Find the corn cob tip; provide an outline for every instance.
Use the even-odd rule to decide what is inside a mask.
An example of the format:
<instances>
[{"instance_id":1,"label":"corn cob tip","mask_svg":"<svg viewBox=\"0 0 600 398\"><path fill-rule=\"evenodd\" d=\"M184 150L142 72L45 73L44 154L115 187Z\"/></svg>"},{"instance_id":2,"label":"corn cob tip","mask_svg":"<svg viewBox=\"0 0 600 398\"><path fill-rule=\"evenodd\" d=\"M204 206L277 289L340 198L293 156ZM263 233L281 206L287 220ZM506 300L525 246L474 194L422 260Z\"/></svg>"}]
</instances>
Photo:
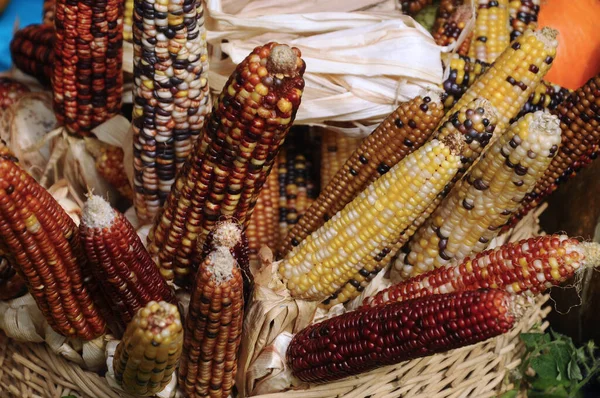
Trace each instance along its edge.
<instances>
[{"instance_id":1,"label":"corn cob tip","mask_svg":"<svg viewBox=\"0 0 600 398\"><path fill-rule=\"evenodd\" d=\"M507 306L509 313L515 320L515 322L522 318L533 303L535 299L531 296L521 295L508 295L505 299L509 301Z\"/></svg>"},{"instance_id":2,"label":"corn cob tip","mask_svg":"<svg viewBox=\"0 0 600 398\"><path fill-rule=\"evenodd\" d=\"M455 11L450 17L450 21L461 22L465 22L469 20L472 16L473 12L473 7L469 4L465 4L458 6Z\"/></svg>"},{"instance_id":3,"label":"corn cob tip","mask_svg":"<svg viewBox=\"0 0 600 398\"><path fill-rule=\"evenodd\" d=\"M182 329L182 325L177 306L163 301L158 302L154 301L150 301L145 307L140 309L138 313L139 316L135 319L141 329L151 332L155 336L160 336L163 340L178 333Z\"/></svg>"},{"instance_id":4,"label":"corn cob tip","mask_svg":"<svg viewBox=\"0 0 600 398\"><path fill-rule=\"evenodd\" d=\"M431 102L437 103L442 101L441 97L443 93L443 91L439 89L432 89L425 90L420 96L423 98L429 97L431 100Z\"/></svg>"},{"instance_id":5,"label":"corn cob tip","mask_svg":"<svg viewBox=\"0 0 600 398\"><path fill-rule=\"evenodd\" d=\"M215 250L210 253L209 258L211 265L212 278L218 283L222 283L227 281L231 279L233 275L233 269L236 262L229 249L221 246L216 248Z\"/></svg>"},{"instance_id":6,"label":"corn cob tip","mask_svg":"<svg viewBox=\"0 0 600 398\"><path fill-rule=\"evenodd\" d=\"M581 249L584 259L584 268L588 268L600 266L600 244L593 242L584 242L576 246L580 251Z\"/></svg>"},{"instance_id":7,"label":"corn cob tip","mask_svg":"<svg viewBox=\"0 0 600 398\"><path fill-rule=\"evenodd\" d=\"M446 146L447 146L452 154L458 156L464 151L465 143L462 135L458 132L454 132L443 137L439 140Z\"/></svg>"},{"instance_id":8,"label":"corn cob tip","mask_svg":"<svg viewBox=\"0 0 600 398\"><path fill-rule=\"evenodd\" d=\"M534 35L548 48L557 47L558 45L557 37L559 33L556 29L549 27L543 27L542 29L534 32Z\"/></svg>"},{"instance_id":9,"label":"corn cob tip","mask_svg":"<svg viewBox=\"0 0 600 398\"><path fill-rule=\"evenodd\" d=\"M101 229L109 227L113 224L116 216L116 213L109 203L101 197L96 195L90 195L83 208L82 215L82 223L91 228L97 228Z\"/></svg>"},{"instance_id":10,"label":"corn cob tip","mask_svg":"<svg viewBox=\"0 0 600 398\"><path fill-rule=\"evenodd\" d=\"M222 246L226 248L231 249L241 242L242 238L242 230L239 224L231 221L227 221L219 223L215 228L213 240L215 246Z\"/></svg>"},{"instance_id":11,"label":"corn cob tip","mask_svg":"<svg viewBox=\"0 0 600 398\"><path fill-rule=\"evenodd\" d=\"M560 136L561 132L560 125L560 121L558 117L552 114L547 110L541 110L535 112L529 126L531 131L537 133L544 133L551 136Z\"/></svg>"},{"instance_id":12,"label":"corn cob tip","mask_svg":"<svg viewBox=\"0 0 600 398\"><path fill-rule=\"evenodd\" d=\"M494 105L488 100L484 98L477 98L473 100L473 106L476 110L482 114L485 114L488 119L498 119L500 116L498 111Z\"/></svg>"},{"instance_id":13,"label":"corn cob tip","mask_svg":"<svg viewBox=\"0 0 600 398\"><path fill-rule=\"evenodd\" d=\"M286 45L280 45L273 47L267 60L267 63L270 71L275 74L280 73L287 75L291 75L295 74L298 64L298 57L292 48Z\"/></svg>"}]
</instances>

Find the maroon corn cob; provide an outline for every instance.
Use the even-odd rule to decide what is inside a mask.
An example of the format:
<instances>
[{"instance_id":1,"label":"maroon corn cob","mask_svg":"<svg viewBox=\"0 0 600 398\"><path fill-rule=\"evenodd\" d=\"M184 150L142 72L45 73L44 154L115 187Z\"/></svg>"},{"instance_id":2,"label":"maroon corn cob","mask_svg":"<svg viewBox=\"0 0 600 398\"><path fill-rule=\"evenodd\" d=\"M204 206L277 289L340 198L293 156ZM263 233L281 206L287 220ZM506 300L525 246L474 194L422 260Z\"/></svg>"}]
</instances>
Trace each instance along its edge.
<instances>
[{"instance_id":1,"label":"maroon corn cob","mask_svg":"<svg viewBox=\"0 0 600 398\"><path fill-rule=\"evenodd\" d=\"M27 289L25 282L17 273L6 257L0 251L0 301L10 300L26 293Z\"/></svg>"},{"instance_id":2,"label":"maroon corn cob","mask_svg":"<svg viewBox=\"0 0 600 398\"><path fill-rule=\"evenodd\" d=\"M80 238L91 268L97 281L116 315L118 322L123 330L139 309L152 301L165 301L171 303L177 303L174 294L162 277L143 245L134 228L122 214L114 210L105 200L98 196L91 196L85 204L80 225Z\"/></svg>"},{"instance_id":3,"label":"maroon corn cob","mask_svg":"<svg viewBox=\"0 0 600 398\"><path fill-rule=\"evenodd\" d=\"M178 373L179 379L179 386L187 397L228 397L233 387L237 368L237 357L241 337L243 318L243 285L241 272L229 250L219 246L201 264L195 279L195 285L191 295L189 311L185 321L183 352Z\"/></svg>"},{"instance_id":4,"label":"maroon corn cob","mask_svg":"<svg viewBox=\"0 0 600 398\"><path fill-rule=\"evenodd\" d=\"M40 83L49 85L52 77L52 69L54 62L54 53L53 49L55 40L55 34L54 25L40 25L34 24L26 27L16 32L10 44L10 51L13 62L18 69L27 74L36 78Z\"/></svg>"},{"instance_id":5,"label":"maroon corn cob","mask_svg":"<svg viewBox=\"0 0 600 398\"><path fill-rule=\"evenodd\" d=\"M287 350L287 361L294 375L303 381L317 383L330 381L365 372L381 367L477 343L507 332L522 314L525 299L499 290L481 290L430 296L399 303L390 303L383 306L362 308L307 327L293 338Z\"/></svg>"},{"instance_id":6,"label":"maroon corn cob","mask_svg":"<svg viewBox=\"0 0 600 398\"><path fill-rule=\"evenodd\" d=\"M0 77L0 111L4 110L8 108L14 104L24 94L30 92L30 90L27 86L20 82L10 78L6 77Z\"/></svg>"},{"instance_id":7,"label":"maroon corn cob","mask_svg":"<svg viewBox=\"0 0 600 398\"><path fill-rule=\"evenodd\" d=\"M228 249L233 257L236 261L242 273L244 285L244 294L245 302L248 302L251 294L254 282L250 267L250 260L249 255L248 240L245 233L242 229L241 225L232 221L226 221L218 223L208 236L202 249L202 253L196 264L200 264L218 247L223 247Z\"/></svg>"},{"instance_id":8,"label":"maroon corn cob","mask_svg":"<svg viewBox=\"0 0 600 398\"><path fill-rule=\"evenodd\" d=\"M594 157L595 148L600 144L600 74L591 79L582 87L573 93L552 112L560 118L562 134L561 145L557 154L543 176L532 191L525 198L520 209L508 224L506 228L512 227L530 211L535 208L560 186L559 185L575 175L575 168L581 168L588 164Z\"/></svg>"},{"instance_id":9,"label":"maroon corn cob","mask_svg":"<svg viewBox=\"0 0 600 398\"><path fill-rule=\"evenodd\" d=\"M207 236L219 220L225 218L235 219L245 228L248 223L258 195L270 172L278 151L292 124L301 99L304 82L302 76L306 67L298 49L275 43L270 43L257 48L237 66L216 102L212 114L203 128L202 138L198 140L192 154L180 171L164 206L158 215L148 237L149 251L166 279L184 283L191 270L192 252L197 245L203 245Z\"/></svg>"},{"instance_id":10,"label":"maroon corn cob","mask_svg":"<svg viewBox=\"0 0 600 398\"><path fill-rule=\"evenodd\" d=\"M445 266L417 276L388 288L365 300L365 305L374 306L389 302L403 301L430 295L486 288L502 289L510 293L526 293L534 295L565 281L581 268L600 266L600 245L595 243L583 243L563 235L549 235L527 239L514 243L508 243L498 248L485 251L459 261L454 261Z\"/></svg>"},{"instance_id":11,"label":"maroon corn cob","mask_svg":"<svg viewBox=\"0 0 600 398\"><path fill-rule=\"evenodd\" d=\"M43 7L43 12L42 16L43 20L43 24L54 25L55 19L55 11L56 1L54 0L44 0Z\"/></svg>"},{"instance_id":12,"label":"maroon corn cob","mask_svg":"<svg viewBox=\"0 0 600 398\"><path fill-rule=\"evenodd\" d=\"M5 157L0 157L0 249L26 282L29 291L52 328L62 335L89 340L101 336L105 331L106 321L100 310L106 311L105 304L93 279L80 243L77 227L69 216L49 193L30 176L12 161Z\"/></svg>"}]
</instances>

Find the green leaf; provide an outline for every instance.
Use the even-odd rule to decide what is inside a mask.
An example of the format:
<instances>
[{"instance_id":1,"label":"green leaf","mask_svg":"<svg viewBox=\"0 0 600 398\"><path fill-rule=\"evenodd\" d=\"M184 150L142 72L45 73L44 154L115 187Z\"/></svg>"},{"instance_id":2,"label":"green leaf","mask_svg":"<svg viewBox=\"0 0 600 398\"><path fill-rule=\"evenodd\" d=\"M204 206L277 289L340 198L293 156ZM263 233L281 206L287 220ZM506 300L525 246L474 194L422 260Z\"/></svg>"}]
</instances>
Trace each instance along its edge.
<instances>
[{"instance_id":1,"label":"green leaf","mask_svg":"<svg viewBox=\"0 0 600 398\"><path fill-rule=\"evenodd\" d=\"M552 344L549 349L549 353L554 360L556 365L556 369L558 374L556 379L560 381L563 380L568 380L568 366L571 359L571 351L570 347L566 344Z\"/></svg>"},{"instance_id":2,"label":"green leaf","mask_svg":"<svg viewBox=\"0 0 600 398\"><path fill-rule=\"evenodd\" d=\"M514 389L516 390L511 390L507 391L498 398L513 398L517 397L518 393L518 390Z\"/></svg>"},{"instance_id":3,"label":"green leaf","mask_svg":"<svg viewBox=\"0 0 600 398\"><path fill-rule=\"evenodd\" d=\"M554 359L551 355L541 355L531 359L530 365L536 372L536 377L531 380L532 389L543 391L561 384L563 383L559 379L559 372L557 369L556 363Z\"/></svg>"},{"instance_id":4,"label":"green leaf","mask_svg":"<svg viewBox=\"0 0 600 398\"><path fill-rule=\"evenodd\" d=\"M538 391L529 391L527 395L530 398L572 398L572 395L568 392L564 386L557 386L555 387L551 387L547 389Z\"/></svg>"},{"instance_id":5,"label":"green leaf","mask_svg":"<svg viewBox=\"0 0 600 398\"><path fill-rule=\"evenodd\" d=\"M532 351L537 347L543 344L550 342L550 336L542 333L521 333L520 336L521 339L524 343L528 351Z\"/></svg>"},{"instance_id":6,"label":"green leaf","mask_svg":"<svg viewBox=\"0 0 600 398\"><path fill-rule=\"evenodd\" d=\"M583 377L580 369L576 361L572 360L571 360L568 365L567 371L568 377L571 381L572 380L578 381L583 380Z\"/></svg>"}]
</instances>

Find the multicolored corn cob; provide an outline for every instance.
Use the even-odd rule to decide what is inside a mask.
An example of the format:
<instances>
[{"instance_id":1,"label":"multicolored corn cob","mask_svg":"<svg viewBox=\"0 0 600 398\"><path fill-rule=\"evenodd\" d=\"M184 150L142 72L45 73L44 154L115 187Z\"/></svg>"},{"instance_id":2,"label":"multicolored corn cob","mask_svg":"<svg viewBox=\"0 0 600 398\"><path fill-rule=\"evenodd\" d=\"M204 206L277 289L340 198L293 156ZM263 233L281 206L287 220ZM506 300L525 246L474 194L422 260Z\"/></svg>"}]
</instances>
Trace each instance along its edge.
<instances>
[{"instance_id":1,"label":"multicolored corn cob","mask_svg":"<svg viewBox=\"0 0 600 398\"><path fill-rule=\"evenodd\" d=\"M133 24L134 4L135 0L124 0L124 19L123 24L124 28L123 33L123 39L128 42L133 42Z\"/></svg>"},{"instance_id":2,"label":"multicolored corn cob","mask_svg":"<svg viewBox=\"0 0 600 398\"><path fill-rule=\"evenodd\" d=\"M86 141L86 147L95 159L95 166L98 173L110 184L117 189L120 194L125 198L129 200L133 200L133 192L126 173L124 163L124 153L122 148L110 145L109 145L96 140L92 141Z\"/></svg>"},{"instance_id":3,"label":"multicolored corn cob","mask_svg":"<svg viewBox=\"0 0 600 398\"><path fill-rule=\"evenodd\" d=\"M399 302L436 294L440 294L487 288L501 289L511 293L535 295L551 287L566 281L581 269L600 265L600 246L596 243L582 243L565 235L551 235L530 238L479 253L459 261L452 261L446 266L433 270L392 286L365 300L364 306L376 306L390 302Z\"/></svg>"},{"instance_id":4,"label":"multicolored corn cob","mask_svg":"<svg viewBox=\"0 0 600 398\"><path fill-rule=\"evenodd\" d=\"M510 120L516 116L525 104L550 67L556 53L557 40L556 39L557 31L550 28L544 28L540 31L527 31L516 39L497 59L491 67L485 71L454 105L444 118L443 122L457 110L475 98L484 98L490 101L493 107L498 110L500 118L497 129L503 132L509 125Z\"/></svg>"},{"instance_id":5,"label":"multicolored corn cob","mask_svg":"<svg viewBox=\"0 0 600 398\"><path fill-rule=\"evenodd\" d=\"M459 153L461 160L460 168L453 177L429 204L413 221L408 227L397 231L395 236L388 245L372 254L370 260L363 265L359 269L345 285L325 301L324 305L331 306L340 303L344 303L358 295L389 261L417 230L438 206L444 196L459 179L481 153L485 147L490 141L494 133L497 120L497 115L486 100L476 99L464 109L458 112L437 131L432 135L442 140L450 135L457 135L463 142L462 148Z\"/></svg>"},{"instance_id":6,"label":"multicolored corn cob","mask_svg":"<svg viewBox=\"0 0 600 398\"><path fill-rule=\"evenodd\" d=\"M0 111L4 110L8 108L18 101L22 95L31 91L26 85L18 81L8 77L0 77Z\"/></svg>"},{"instance_id":7,"label":"multicolored corn cob","mask_svg":"<svg viewBox=\"0 0 600 398\"><path fill-rule=\"evenodd\" d=\"M90 136L92 129L120 112L123 82L122 69L122 55L123 7L122 0L108 0L92 2L88 0L56 0L54 59L52 82L55 112L58 122L63 125L69 133L78 136Z\"/></svg>"},{"instance_id":8,"label":"multicolored corn cob","mask_svg":"<svg viewBox=\"0 0 600 398\"><path fill-rule=\"evenodd\" d=\"M163 301L159 302L151 301L138 311L128 325L124 336L116 349L113 361L113 367L116 380L126 392L139 396L153 396L161 391L169 384L181 356L183 343L183 330L179 312L176 306Z\"/></svg>"},{"instance_id":9,"label":"multicolored corn cob","mask_svg":"<svg viewBox=\"0 0 600 398\"><path fill-rule=\"evenodd\" d=\"M511 29L510 38L511 42L515 40L518 36L522 35L525 30L535 30L537 27L538 16L540 9L540 0L510 0L509 4L510 24Z\"/></svg>"},{"instance_id":10,"label":"multicolored corn cob","mask_svg":"<svg viewBox=\"0 0 600 398\"><path fill-rule=\"evenodd\" d=\"M190 301L189 311L185 323L183 355L179 369L179 386L187 397L228 397L234 384L237 370L237 356L241 339L244 303L241 272L229 250L221 247L212 252L199 267Z\"/></svg>"},{"instance_id":11,"label":"multicolored corn cob","mask_svg":"<svg viewBox=\"0 0 600 398\"><path fill-rule=\"evenodd\" d=\"M233 221L223 221L218 223L208 236L202 248L201 254L195 262L194 271L215 249L220 247L228 249L235 260L242 273L244 285L244 296L246 303L251 295L254 282L253 275L250 268L250 261L248 239L240 224ZM190 281L190 284L194 281Z\"/></svg>"},{"instance_id":12,"label":"multicolored corn cob","mask_svg":"<svg viewBox=\"0 0 600 398\"><path fill-rule=\"evenodd\" d=\"M44 0L43 7L43 11L42 18L43 24L47 25L51 25L53 26L55 22L55 14L56 0Z\"/></svg>"},{"instance_id":13,"label":"multicolored corn cob","mask_svg":"<svg viewBox=\"0 0 600 398\"><path fill-rule=\"evenodd\" d=\"M343 166L360 144L361 138L352 137L323 128L319 130L321 134L321 157L320 180L322 186L327 186L334 176Z\"/></svg>"},{"instance_id":14,"label":"multicolored corn cob","mask_svg":"<svg viewBox=\"0 0 600 398\"><path fill-rule=\"evenodd\" d=\"M493 63L496 59L510 44L510 25L509 0L478 0L475 25L473 33L473 38L470 44L469 56L484 62Z\"/></svg>"},{"instance_id":15,"label":"multicolored corn cob","mask_svg":"<svg viewBox=\"0 0 600 398\"><path fill-rule=\"evenodd\" d=\"M281 257L285 256L328 220L341 210L369 185L386 173L399 162L422 145L428 139L443 116L443 108L437 95L430 93L413 99L402 104L379 125L369 136L365 138L328 185L323 188L319 196L299 221L285 237L278 251Z\"/></svg>"},{"instance_id":16,"label":"multicolored corn cob","mask_svg":"<svg viewBox=\"0 0 600 398\"><path fill-rule=\"evenodd\" d=\"M113 313L117 315L117 321L124 330L126 325L130 322L138 310L152 301L164 301L172 303L176 302L174 294L161 276L157 268L145 249L134 228L122 214L116 211L103 198L93 195L86 202L83 209L82 220L79 228L81 242L96 280L101 285L102 290L111 306Z\"/></svg>"},{"instance_id":17,"label":"multicolored corn cob","mask_svg":"<svg viewBox=\"0 0 600 398\"><path fill-rule=\"evenodd\" d=\"M105 332L106 322L99 309L105 309L100 293L93 278L80 243L77 227L68 215L47 191L15 163L4 157L0 157L0 249L27 284L28 289L51 327L57 332L68 337L76 337L86 340L97 338Z\"/></svg>"},{"instance_id":18,"label":"multicolored corn cob","mask_svg":"<svg viewBox=\"0 0 600 398\"><path fill-rule=\"evenodd\" d=\"M10 149L7 145L5 141L0 138L0 157L5 157L12 160L14 162L18 162L18 159L15 158L14 155Z\"/></svg>"},{"instance_id":19,"label":"multicolored corn cob","mask_svg":"<svg viewBox=\"0 0 600 398\"><path fill-rule=\"evenodd\" d=\"M490 67L490 64L475 60L468 57L457 54L448 54L445 61L446 65L449 70L447 79L443 83L444 94L442 96L444 102L444 106L448 109L452 107L475 81L481 75ZM561 87L544 81L542 81L537 86L521 109L517 116L510 120L511 123L526 114L545 109L552 110L556 108L570 94L570 90Z\"/></svg>"},{"instance_id":20,"label":"multicolored corn cob","mask_svg":"<svg viewBox=\"0 0 600 398\"><path fill-rule=\"evenodd\" d=\"M337 291L352 278L355 273L375 261L373 255L392 244L400 232L405 230L421 214L452 179L460 167L460 155L464 145L459 134L452 134L437 140L432 140L405 158L364 190L340 212L304 240L288 254L279 266L279 273L293 297L316 301L321 301Z\"/></svg>"},{"instance_id":21,"label":"multicolored corn cob","mask_svg":"<svg viewBox=\"0 0 600 398\"><path fill-rule=\"evenodd\" d=\"M496 236L501 228L519 207L521 201L544 173L558 149L560 142L560 131L558 119L548 113L540 111L525 116L513 124L507 132L500 136L457 184L432 215L418 230L406 249L398 258L395 265L403 278L408 278L439 267L445 266L453 260L460 261L471 253L477 253L484 249L492 238Z\"/></svg>"},{"instance_id":22,"label":"multicolored corn cob","mask_svg":"<svg viewBox=\"0 0 600 398\"><path fill-rule=\"evenodd\" d=\"M576 166L584 166L593 155L600 142L600 74L591 79L582 87L573 93L552 112L560 118L560 127L562 131L562 144L556 156L541 179L523 201L523 205L512 219L509 225L513 225L531 210L536 207L549 195L557 189L559 185L573 175L575 162L579 162Z\"/></svg>"},{"instance_id":23,"label":"multicolored corn cob","mask_svg":"<svg viewBox=\"0 0 600 398\"><path fill-rule=\"evenodd\" d=\"M43 25L30 25L16 32L10 44L10 50L12 59L14 64L18 69L27 74L36 78L40 83L49 85L52 77L52 68L54 64L54 55L55 31L53 23Z\"/></svg>"},{"instance_id":24,"label":"multicolored corn cob","mask_svg":"<svg viewBox=\"0 0 600 398\"><path fill-rule=\"evenodd\" d=\"M466 4L458 6L452 14L438 27L433 30L433 37L436 43L441 46L447 46L457 41L460 35L466 26L467 22L472 18L472 7Z\"/></svg>"},{"instance_id":25,"label":"multicolored corn cob","mask_svg":"<svg viewBox=\"0 0 600 398\"><path fill-rule=\"evenodd\" d=\"M419 12L424 8L429 5L434 1L432 0L399 0L400 8L403 13L409 15L415 15Z\"/></svg>"},{"instance_id":26,"label":"multicolored corn cob","mask_svg":"<svg viewBox=\"0 0 600 398\"><path fill-rule=\"evenodd\" d=\"M477 343L508 332L524 313L526 301L524 297L511 295L504 291L481 289L473 291L431 296L372 308L362 308L307 327L294 336L287 350L287 361L294 375L304 382L319 383L335 380L369 371L381 367Z\"/></svg>"},{"instance_id":27,"label":"multicolored corn cob","mask_svg":"<svg viewBox=\"0 0 600 398\"><path fill-rule=\"evenodd\" d=\"M166 279L179 282L189 277L191 262L190 255L197 245L203 245L208 234L220 219L233 218L246 228L259 193L270 172L279 148L292 124L301 99L304 86L303 74L305 69L299 50L275 43L270 43L256 49L238 65L217 100L210 118L205 125L203 134L178 176L165 205L161 210L149 235L149 251Z\"/></svg>"},{"instance_id":28,"label":"multicolored corn cob","mask_svg":"<svg viewBox=\"0 0 600 398\"><path fill-rule=\"evenodd\" d=\"M208 59L203 2L194 0L165 1L144 0L135 2L133 21L134 73L133 145L134 161L134 202L138 218L145 223L152 223L170 192L178 171L192 152L194 145L204 126L206 117L210 110L210 100L208 80Z\"/></svg>"},{"instance_id":29,"label":"multicolored corn cob","mask_svg":"<svg viewBox=\"0 0 600 398\"><path fill-rule=\"evenodd\" d=\"M279 176L278 172L279 165L277 159L273 166L273 170L269 175L259 195L246 231L246 235L248 239L249 255L252 262L258 261L258 253L262 246L268 246L272 251L276 250L279 238L279 202L280 198L279 191Z\"/></svg>"},{"instance_id":30,"label":"multicolored corn cob","mask_svg":"<svg viewBox=\"0 0 600 398\"><path fill-rule=\"evenodd\" d=\"M9 261L1 251L0 253L0 301L10 300L23 295L28 291L24 280L19 275Z\"/></svg>"},{"instance_id":31,"label":"multicolored corn cob","mask_svg":"<svg viewBox=\"0 0 600 398\"><path fill-rule=\"evenodd\" d=\"M457 10L461 5L465 4L465 0L440 0L438 8L436 12L436 16L432 30L432 32L438 31L452 16Z\"/></svg>"}]
</instances>

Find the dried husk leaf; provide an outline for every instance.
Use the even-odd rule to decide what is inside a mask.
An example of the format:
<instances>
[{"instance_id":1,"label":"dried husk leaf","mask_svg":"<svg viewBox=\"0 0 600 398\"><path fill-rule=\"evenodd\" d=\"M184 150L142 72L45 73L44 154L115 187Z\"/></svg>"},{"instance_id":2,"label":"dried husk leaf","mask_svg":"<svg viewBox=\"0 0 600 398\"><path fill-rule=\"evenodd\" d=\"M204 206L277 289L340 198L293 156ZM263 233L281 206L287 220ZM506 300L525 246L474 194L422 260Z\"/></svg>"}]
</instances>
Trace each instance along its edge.
<instances>
[{"instance_id":1,"label":"dried husk leaf","mask_svg":"<svg viewBox=\"0 0 600 398\"><path fill-rule=\"evenodd\" d=\"M294 383L294 379L291 372L286 363L286 351L293 337L293 334L285 332L277 336L274 342L263 350L247 371L246 379L257 380L252 391L252 395L259 395L273 393L288 390Z\"/></svg>"},{"instance_id":2,"label":"dried husk leaf","mask_svg":"<svg viewBox=\"0 0 600 398\"><path fill-rule=\"evenodd\" d=\"M76 192L66 179L61 179L47 189L48 191L67 213L78 227L80 222L82 213L83 202L76 196Z\"/></svg>"}]
</instances>

